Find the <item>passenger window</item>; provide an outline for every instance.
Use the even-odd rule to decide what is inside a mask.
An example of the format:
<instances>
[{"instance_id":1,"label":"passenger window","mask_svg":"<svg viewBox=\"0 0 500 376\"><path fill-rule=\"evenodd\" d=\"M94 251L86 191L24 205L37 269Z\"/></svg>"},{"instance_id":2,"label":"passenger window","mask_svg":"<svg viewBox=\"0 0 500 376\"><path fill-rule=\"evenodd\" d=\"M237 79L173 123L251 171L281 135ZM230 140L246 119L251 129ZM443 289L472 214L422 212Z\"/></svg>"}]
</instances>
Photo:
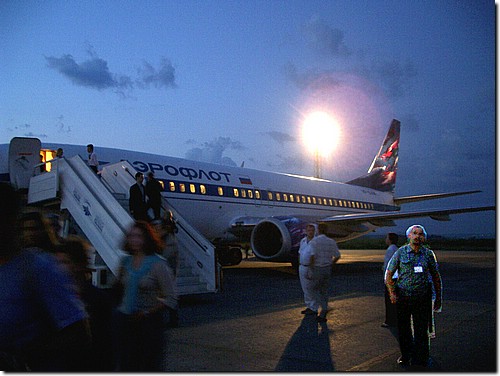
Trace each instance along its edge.
<instances>
[{"instance_id":1,"label":"passenger window","mask_svg":"<svg viewBox=\"0 0 500 376\"><path fill-rule=\"evenodd\" d=\"M181 193L185 193L186 192L186 188L184 183L180 183L179 185L179 189Z\"/></svg>"},{"instance_id":2,"label":"passenger window","mask_svg":"<svg viewBox=\"0 0 500 376\"><path fill-rule=\"evenodd\" d=\"M169 182L169 188L171 192L175 192L176 189L175 184L174 182Z\"/></svg>"},{"instance_id":3,"label":"passenger window","mask_svg":"<svg viewBox=\"0 0 500 376\"><path fill-rule=\"evenodd\" d=\"M313 197L312 199L312 203L315 204L316 204L316 197Z\"/></svg>"},{"instance_id":4,"label":"passenger window","mask_svg":"<svg viewBox=\"0 0 500 376\"><path fill-rule=\"evenodd\" d=\"M253 197L253 191L249 189L247 192L249 198L252 199Z\"/></svg>"},{"instance_id":5,"label":"passenger window","mask_svg":"<svg viewBox=\"0 0 500 376\"><path fill-rule=\"evenodd\" d=\"M194 184L190 184L190 192L192 193L196 193L196 186Z\"/></svg>"},{"instance_id":6,"label":"passenger window","mask_svg":"<svg viewBox=\"0 0 500 376\"><path fill-rule=\"evenodd\" d=\"M284 193L283 196L284 201L287 202L288 202L288 195Z\"/></svg>"},{"instance_id":7,"label":"passenger window","mask_svg":"<svg viewBox=\"0 0 500 376\"><path fill-rule=\"evenodd\" d=\"M201 194L205 195L207 193L205 185L200 185L200 190Z\"/></svg>"},{"instance_id":8,"label":"passenger window","mask_svg":"<svg viewBox=\"0 0 500 376\"><path fill-rule=\"evenodd\" d=\"M223 188L222 187L218 187L218 190L217 188L219 196L223 196L224 194Z\"/></svg>"},{"instance_id":9,"label":"passenger window","mask_svg":"<svg viewBox=\"0 0 500 376\"><path fill-rule=\"evenodd\" d=\"M290 196L290 201L293 202L295 201L294 195L292 193Z\"/></svg>"},{"instance_id":10,"label":"passenger window","mask_svg":"<svg viewBox=\"0 0 500 376\"><path fill-rule=\"evenodd\" d=\"M234 197L239 197L239 191L236 187L235 189L234 187L233 192Z\"/></svg>"},{"instance_id":11,"label":"passenger window","mask_svg":"<svg viewBox=\"0 0 500 376\"><path fill-rule=\"evenodd\" d=\"M268 192L268 200L273 200L273 193L272 192Z\"/></svg>"},{"instance_id":12,"label":"passenger window","mask_svg":"<svg viewBox=\"0 0 500 376\"><path fill-rule=\"evenodd\" d=\"M261 198L260 191L256 190L255 193L255 198L260 200Z\"/></svg>"},{"instance_id":13,"label":"passenger window","mask_svg":"<svg viewBox=\"0 0 500 376\"><path fill-rule=\"evenodd\" d=\"M307 203L310 204L311 204L311 197L309 196L307 196Z\"/></svg>"},{"instance_id":14,"label":"passenger window","mask_svg":"<svg viewBox=\"0 0 500 376\"><path fill-rule=\"evenodd\" d=\"M276 199L277 201L281 201L281 194L280 193L276 193Z\"/></svg>"},{"instance_id":15,"label":"passenger window","mask_svg":"<svg viewBox=\"0 0 500 376\"><path fill-rule=\"evenodd\" d=\"M246 191L243 189L241 189L241 196L242 198L246 198Z\"/></svg>"}]
</instances>

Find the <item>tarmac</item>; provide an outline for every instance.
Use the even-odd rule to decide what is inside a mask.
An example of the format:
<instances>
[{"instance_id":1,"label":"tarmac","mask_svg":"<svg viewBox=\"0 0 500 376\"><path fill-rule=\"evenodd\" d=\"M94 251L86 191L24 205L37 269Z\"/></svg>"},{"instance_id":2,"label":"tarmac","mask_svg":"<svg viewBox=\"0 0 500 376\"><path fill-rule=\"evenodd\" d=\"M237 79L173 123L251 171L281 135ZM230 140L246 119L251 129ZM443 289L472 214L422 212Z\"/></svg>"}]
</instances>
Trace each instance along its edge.
<instances>
[{"instance_id":1,"label":"tarmac","mask_svg":"<svg viewBox=\"0 0 500 376\"><path fill-rule=\"evenodd\" d=\"M238 266L224 268L224 290L216 294L183 297L180 306L180 326L167 331L167 348L164 365L165 371L176 372L364 372L401 372L405 371L458 372L497 372L496 323L496 252L436 252L444 285L443 312L436 314L436 338L431 340L431 363L427 369L403 369L395 362L400 355L396 328L381 328L385 315L381 266L385 250L341 250L342 258L335 267L331 285L330 310L327 323L318 324L313 316L304 316L300 312L303 308L303 298L297 274L289 264L265 263L252 258L244 261Z\"/></svg>"}]
</instances>

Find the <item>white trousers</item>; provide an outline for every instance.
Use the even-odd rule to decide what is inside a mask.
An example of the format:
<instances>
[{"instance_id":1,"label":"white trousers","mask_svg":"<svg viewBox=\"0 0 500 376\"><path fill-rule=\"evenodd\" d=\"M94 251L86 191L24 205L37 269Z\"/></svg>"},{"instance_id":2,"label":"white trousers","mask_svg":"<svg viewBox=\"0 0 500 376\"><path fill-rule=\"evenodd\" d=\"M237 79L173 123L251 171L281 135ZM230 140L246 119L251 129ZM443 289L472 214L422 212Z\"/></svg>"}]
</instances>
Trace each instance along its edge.
<instances>
[{"instance_id":1,"label":"white trousers","mask_svg":"<svg viewBox=\"0 0 500 376\"><path fill-rule=\"evenodd\" d=\"M312 279L307 279L307 274L309 267L301 265L299 267L299 278L304 295L304 300L306 308L308 308L316 312L318 311L319 307L319 302L315 298L314 286L316 282Z\"/></svg>"},{"instance_id":2,"label":"white trousers","mask_svg":"<svg viewBox=\"0 0 500 376\"><path fill-rule=\"evenodd\" d=\"M331 277L331 266L326 266L322 267L315 267L313 275L313 285L314 283L313 292L313 298L316 304L321 307L320 315L326 316L328 310L329 292L329 288Z\"/></svg>"}]
</instances>

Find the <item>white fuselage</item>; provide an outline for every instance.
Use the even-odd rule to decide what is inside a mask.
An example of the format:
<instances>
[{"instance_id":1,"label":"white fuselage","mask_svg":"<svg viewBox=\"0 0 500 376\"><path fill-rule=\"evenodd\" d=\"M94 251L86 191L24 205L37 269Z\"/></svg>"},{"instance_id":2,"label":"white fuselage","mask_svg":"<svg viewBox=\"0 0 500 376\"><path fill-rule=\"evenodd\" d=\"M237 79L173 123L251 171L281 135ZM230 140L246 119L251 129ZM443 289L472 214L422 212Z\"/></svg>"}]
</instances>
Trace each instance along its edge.
<instances>
[{"instance_id":1,"label":"white fuselage","mask_svg":"<svg viewBox=\"0 0 500 376\"><path fill-rule=\"evenodd\" d=\"M126 150L96 147L95 151L101 166L105 164L126 160L137 170L146 174L152 171L157 179L163 182L164 188L163 194L172 205L195 227L209 239L229 237L228 231L236 222L249 221L276 216L292 216L315 220L341 214L373 212L395 210L392 194L362 187L314 178L206 163L183 159ZM64 156L71 157L78 154L85 160L88 158L85 145L42 144L42 149L55 150L61 146L64 150ZM2 173L8 170L6 159L8 145L2 145L2 156L0 166Z\"/></svg>"},{"instance_id":2,"label":"white fuselage","mask_svg":"<svg viewBox=\"0 0 500 376\"><path fill-rule=\"evenodd\" d=\"M361 187L318 179L200 162L172 157L108 148L95 148L100 163L116 162L120 160L127 160L136 170L146 174L152 171L157 179L162 181L164 186L163 196L195 227L210 239L225 237L230 226L240 218L263 218L275 216L293 216L307 218L316 220L339 214L394 210L392 194ZM50 148L63 147L66 156L79 154L85 157L84 147L50 145Z\"/></svg>"}]
</instances>

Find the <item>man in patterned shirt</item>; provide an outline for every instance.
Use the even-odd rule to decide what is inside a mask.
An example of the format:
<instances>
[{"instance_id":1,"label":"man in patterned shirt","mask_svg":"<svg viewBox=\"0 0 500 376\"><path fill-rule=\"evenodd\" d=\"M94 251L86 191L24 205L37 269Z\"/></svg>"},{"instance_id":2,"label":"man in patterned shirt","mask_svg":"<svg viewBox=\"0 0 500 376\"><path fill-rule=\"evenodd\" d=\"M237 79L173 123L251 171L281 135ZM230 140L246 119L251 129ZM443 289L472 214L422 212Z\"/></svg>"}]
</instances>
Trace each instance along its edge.
<instances>
[{"instance_id":1,"label":"man in patterned shirt","mask_svg":"<svg viewBox=\"0 0 500 376\"><path fill-rule=\"evenodd\" d=\"M389 262L385 276L385 282L389 292L391 303L397 304L399 340L401 355L397 362L404 367L411 365L427 366L429 359L429 340L427 331L432 301L432 283L436 292L436 300L434 306L435 312L441 308L441 279L434 251L422 246L428 235L422 225L411 225L406 232L408 243L397 250ZM393 275L397 270L399 275L397 282L392 279ZM412 336L411 323L413 317L414 334Z\"/></svg>"}]
</instances>

